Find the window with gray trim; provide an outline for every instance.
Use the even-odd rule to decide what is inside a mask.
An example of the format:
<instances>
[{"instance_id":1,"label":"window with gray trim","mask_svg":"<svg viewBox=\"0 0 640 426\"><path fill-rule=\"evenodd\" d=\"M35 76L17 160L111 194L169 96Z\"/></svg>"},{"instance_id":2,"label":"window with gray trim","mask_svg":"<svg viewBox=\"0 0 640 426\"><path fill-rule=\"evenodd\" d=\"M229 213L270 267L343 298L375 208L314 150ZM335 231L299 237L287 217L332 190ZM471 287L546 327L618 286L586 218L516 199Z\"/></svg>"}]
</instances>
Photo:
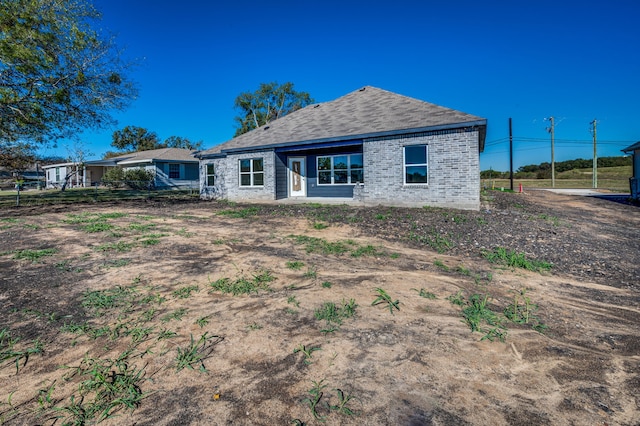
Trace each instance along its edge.
<instances>
[{"instance_id":1,"label":"window with gray trim","mask_svg":"<svg viewBox=\"0 0 640 426\"><path fill-rule=\"evenodd\" d=\"M264 184L264 167L263 158L254 158L252 159L243 159L239 160L240 186L244 187L263 186Z\"/></svg>"},{"instance_id":2,"label":"window with gray trim","mask_svg":"<svg viewBox=\"0 0 640 426\"><path fill-rule=\"evenodd\" d=\"M403 158L404 156L404 184L410 185L413 184L428 184L428 145L412 145L404 147Z\"/></svg>"},{"instance_id":3,"label":"window with gray trim","mask_svg":"<svg viewBox=\"0 0 640 426\"><path fill-rule=\"evenodd\" d=\"M180 177L180 165L175 163L170 163L169 166L169 178L172 179L179 179Z\"/></svg>"},{"instance_id":4,"label":"window with gray trim","mask_svg":"<svg viewBox=\"0 0 640 426\"><path fill-rule=\"evenodd\" d=\"M215 169L214 164L207 164L206 167L206 178L207 186L215 186Z\"/></svg>"},{"instance_id":5,"label":"window with gray trim","mask_svg":"<svg viewBox=\"0 0 640 426\"><path fill-rule=\"evenodd\" d=\"M317 156L318 185L354 184L358 182L363 183L363 154L347 154L345 155Z\"/></svg>"}]
</instances>

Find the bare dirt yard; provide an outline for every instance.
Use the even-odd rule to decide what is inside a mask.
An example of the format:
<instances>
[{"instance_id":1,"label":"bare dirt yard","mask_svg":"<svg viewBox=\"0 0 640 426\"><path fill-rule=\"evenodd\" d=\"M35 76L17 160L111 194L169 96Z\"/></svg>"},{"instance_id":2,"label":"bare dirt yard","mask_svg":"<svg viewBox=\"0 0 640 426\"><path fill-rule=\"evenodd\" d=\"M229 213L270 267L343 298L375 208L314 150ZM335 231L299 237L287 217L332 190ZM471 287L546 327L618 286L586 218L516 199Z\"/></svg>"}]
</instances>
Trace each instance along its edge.
<instances>
[{"instance_id":1,"label":"bare dirt yard","mask_svg":"<svg viewBox=\"0 0 640 426\"><path fill-rule=\"evenodd\" d=\"M216 202L131 202L0 209L0 425L230 425L640 425L640 208L598 199L534 191L521 194L487 193L481 211L306 205L245 205Z\"/></svg>"}]
</instances>

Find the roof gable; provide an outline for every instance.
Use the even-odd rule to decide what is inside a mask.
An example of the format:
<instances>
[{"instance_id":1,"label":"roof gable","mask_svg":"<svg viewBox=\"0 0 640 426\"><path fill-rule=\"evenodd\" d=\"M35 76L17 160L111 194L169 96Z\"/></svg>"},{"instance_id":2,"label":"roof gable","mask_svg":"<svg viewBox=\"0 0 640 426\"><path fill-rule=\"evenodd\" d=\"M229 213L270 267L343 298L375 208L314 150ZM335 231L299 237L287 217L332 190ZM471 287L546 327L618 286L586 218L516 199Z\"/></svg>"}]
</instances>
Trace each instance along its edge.
<instances>
[{"instance_id":1,"label":"roof gable","mask_svg":"<svg viewBox=\"0 0 640 426\"><path fill-rule=\"evenodd\" d=\"M450 126L466 123L478 125L486 125L486 120L480 117L447 108L370 86L366 86L335 100L318 104L310 105L210 149L199 153L203 156L213 155L230 150L318 141L361 138L392 134L423 131L442 126Z\"/></svg>"},{"instance_id":2,"label":"roof gable","mask_svg":"<svg viewBox=\"0 0 640 426\"><path fill-rule=\"evenodd\" d=\"M621 150L626 153L630 153L636 150L639 150L640 148L640 141L639 141L634 144L624 149Z\"/></svg>"}]
</instances>

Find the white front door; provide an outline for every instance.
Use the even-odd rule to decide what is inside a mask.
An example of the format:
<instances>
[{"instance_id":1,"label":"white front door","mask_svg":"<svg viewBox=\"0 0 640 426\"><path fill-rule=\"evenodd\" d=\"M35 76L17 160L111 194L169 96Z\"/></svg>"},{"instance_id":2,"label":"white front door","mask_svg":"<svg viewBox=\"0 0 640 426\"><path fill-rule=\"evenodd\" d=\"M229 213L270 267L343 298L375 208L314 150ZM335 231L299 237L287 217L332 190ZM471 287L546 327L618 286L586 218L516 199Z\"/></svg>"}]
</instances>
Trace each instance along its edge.
<instances>
[{"instance_id":1,"label":"white front door","mask_svg":"<svg viewBox=\"0 0 640 426\"><path fill-rule=\"evenodd\" d=\"M306 196L306 170L305 157L288 157L289 195L291 197L302 196Z\"/></svg>"}]
</instances>

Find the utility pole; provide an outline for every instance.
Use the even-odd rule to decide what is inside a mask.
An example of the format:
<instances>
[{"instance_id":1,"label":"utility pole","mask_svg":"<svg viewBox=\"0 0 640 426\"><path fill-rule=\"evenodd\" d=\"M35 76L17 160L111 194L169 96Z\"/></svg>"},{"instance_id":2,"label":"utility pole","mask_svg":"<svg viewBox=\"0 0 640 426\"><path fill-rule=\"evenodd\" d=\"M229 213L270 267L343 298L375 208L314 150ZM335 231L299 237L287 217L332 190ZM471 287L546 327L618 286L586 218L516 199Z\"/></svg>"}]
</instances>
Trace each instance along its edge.
<instances>
[{"instance_id":1,"label":"utility pole","mask_svg":"<svg viewBox=\"0 0 640 426\"><path fill-rule=\"evenodd\" d=\"M592 125L593 141L593 188L596 189L598 184L597 179L597 121L595 118L590 124Z\"/></svg>"},{"instance_id":2,"label":"utility pole","mask_svg":"<svg viewBox=\"0 0 640 426\"><path fill-rule=\"evenodd\" d=\"M554 148L554 118L553 116L549 118L550 122L550 126L547 130L550 132L551 136L551 171L552 183L552 187L555 188L555 169Z\"/></svg>"},{"instance_id":3,"label":"utility pole","mask_svg":"<svg viewBox=\"0 0 640 426\"><path fill-rule=\"evenodd\" d=\"M512 125L512 119L510 116L509 121L509 133L510 155L510 188L512 192L514 190L513 173L513 146Z\"/></svg>"}]
</instances>

